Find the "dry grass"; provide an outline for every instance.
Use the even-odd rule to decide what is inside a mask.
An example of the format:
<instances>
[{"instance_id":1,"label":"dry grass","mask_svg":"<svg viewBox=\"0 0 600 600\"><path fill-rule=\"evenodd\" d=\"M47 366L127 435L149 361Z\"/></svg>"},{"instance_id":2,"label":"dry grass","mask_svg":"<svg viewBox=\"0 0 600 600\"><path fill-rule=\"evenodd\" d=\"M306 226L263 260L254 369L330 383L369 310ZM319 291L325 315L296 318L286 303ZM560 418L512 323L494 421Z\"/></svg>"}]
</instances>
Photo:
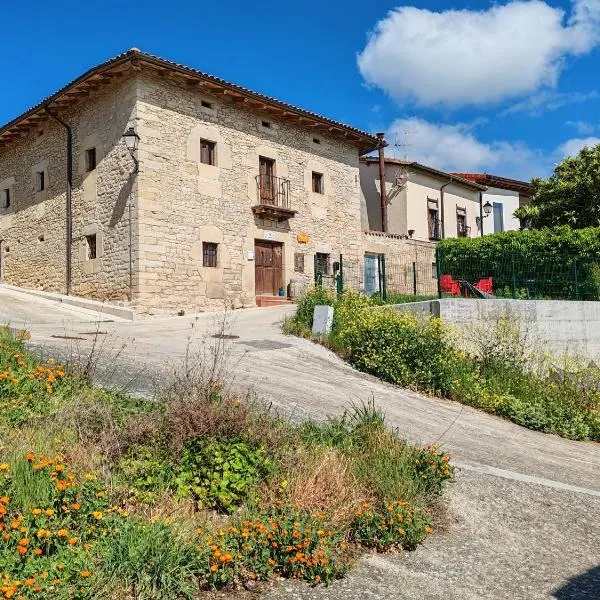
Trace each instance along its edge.
<instances>
[{"instance_id":1,"label":"dry grass","mask_svg":"<svg viewBox=\"0 0 600 600\"><path fill-rule=\"evenodd\" d=\"M298 452L295 457L295 465L290 472L286 492L289 500L313 512L327 512L334 524L342 526L347 525L353 520L356 510L366 501L371 499L369 492L359 483L354 474L351 462L339 449L328 447L322 447Z\"/></svg>"}]
</instances>

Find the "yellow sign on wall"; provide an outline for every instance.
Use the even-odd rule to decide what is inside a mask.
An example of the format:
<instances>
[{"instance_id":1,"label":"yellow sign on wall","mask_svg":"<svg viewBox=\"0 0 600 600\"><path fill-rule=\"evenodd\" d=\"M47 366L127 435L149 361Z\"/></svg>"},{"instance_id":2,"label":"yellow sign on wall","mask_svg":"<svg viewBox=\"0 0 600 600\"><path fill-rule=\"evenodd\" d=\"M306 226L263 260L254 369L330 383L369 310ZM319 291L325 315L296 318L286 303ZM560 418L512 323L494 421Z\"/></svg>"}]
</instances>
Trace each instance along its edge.
<instances>
[{"instance_id":1,"label":"yellow sign on wall","mask_svg":"<svg viewBox=\"0 0 600 600\"><path fill-rule=\"evenodd\" d=\"M309 242L309 235L305 233L300 233L297 235L297 239L298 243L300 243L305 244Z\"/></svg>"}]
</instances>

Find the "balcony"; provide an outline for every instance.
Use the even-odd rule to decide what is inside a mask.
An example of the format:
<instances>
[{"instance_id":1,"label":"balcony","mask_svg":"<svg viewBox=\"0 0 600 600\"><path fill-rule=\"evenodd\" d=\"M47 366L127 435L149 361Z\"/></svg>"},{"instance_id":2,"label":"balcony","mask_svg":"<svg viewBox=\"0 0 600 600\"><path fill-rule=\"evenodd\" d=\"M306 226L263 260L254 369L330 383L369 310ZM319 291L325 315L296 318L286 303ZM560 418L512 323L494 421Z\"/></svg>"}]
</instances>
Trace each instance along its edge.
<instances>
[{"instance_id":1,"label":"balcony","mask_svg":"<svg viewBox=\"0 0 600 600\"><path fill-rule=\"evenodd\" d=\"M251 207L254 214L263 218L269 218L281 221L294 217L297 211L290 208L290 180L272 176L268 174L261 174L256 176L257 194L257 204Z\"/></svg>"},{"instance_id":2,"label":"balcony","mask_svg":"<svg viewBox=\"0 0 600 600\"><path fill-rule=\"evenodd\" d=\"M457 225L457 236L460 237L470 237L471 229L471 227L466 225L466 224L459 221Z\"/></svg>"},{"instance_id":3,"label":"balcony","mask_svg":"<svg viewBox=\"0 0 600 600\"><path fill-rule=\"evenodd\" d=\"M442 239L441 232L441 226L439 218L434 218L429 220L428 227L429 235L429 239L433 241L437 241Z\"/></svg>"}]
</instances>

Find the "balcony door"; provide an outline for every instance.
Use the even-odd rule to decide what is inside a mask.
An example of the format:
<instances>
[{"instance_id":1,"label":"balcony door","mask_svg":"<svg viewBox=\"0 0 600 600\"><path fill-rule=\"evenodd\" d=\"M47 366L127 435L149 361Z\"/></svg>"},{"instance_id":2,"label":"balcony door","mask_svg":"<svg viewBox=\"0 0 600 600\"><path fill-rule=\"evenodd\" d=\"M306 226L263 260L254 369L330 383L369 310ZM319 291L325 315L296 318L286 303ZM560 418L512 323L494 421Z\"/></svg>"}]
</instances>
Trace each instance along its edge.
<instances>
[{"instance_id":1,"label":"balcony door","mask_svg":"<svg viewBox=\"0 0 600 600\"><path fill-rule=\"evenodd\" d=\"M264 240L255 240L255 295L278 295L283 282L283 244Z\"/></svg>"},{"instance_id":2,"label":"balcony door","mask_svg":"<svg viewBox=\"0 0 600 600\"><path fill-rule=\"evenodd\" d=\"M260 202L263 204L275 204L275 161L261 156L259 159L260 187Z\"/></svg>"}]
</instances>

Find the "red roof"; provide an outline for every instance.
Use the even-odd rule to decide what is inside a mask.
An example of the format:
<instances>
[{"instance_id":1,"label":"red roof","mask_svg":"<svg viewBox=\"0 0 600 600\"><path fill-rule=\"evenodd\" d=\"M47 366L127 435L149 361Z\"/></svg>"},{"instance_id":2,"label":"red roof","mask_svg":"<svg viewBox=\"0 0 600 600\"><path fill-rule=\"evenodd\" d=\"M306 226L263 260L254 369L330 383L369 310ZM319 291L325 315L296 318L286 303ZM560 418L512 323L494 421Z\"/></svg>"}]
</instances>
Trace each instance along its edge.
<instances>
[{"instance_id":1,"label":"red roof","mask_svg":"<svg viewBox=\"0 0 600 600\"><path fill-rule=\"evenodd\" d=\"M532 188L531 184L527 182L498 176L485 173L452 173L455 175L488 187L494 187L502 189L512 190L526 194L532 194Z\"/></svg>"}]
</instances>

